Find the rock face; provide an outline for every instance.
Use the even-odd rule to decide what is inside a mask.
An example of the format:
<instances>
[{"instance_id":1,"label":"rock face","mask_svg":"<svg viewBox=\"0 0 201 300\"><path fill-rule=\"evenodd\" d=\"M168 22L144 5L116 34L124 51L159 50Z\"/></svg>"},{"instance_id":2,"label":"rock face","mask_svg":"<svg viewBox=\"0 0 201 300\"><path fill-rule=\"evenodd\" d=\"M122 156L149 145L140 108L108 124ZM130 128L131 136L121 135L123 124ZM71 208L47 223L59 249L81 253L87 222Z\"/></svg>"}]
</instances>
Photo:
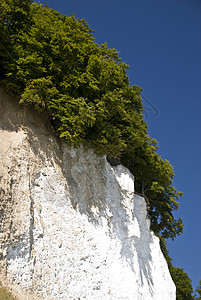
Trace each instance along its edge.
<instances>
[{"instance_id":1,"label":"rock face","mask_svg":"<svg viewBox=\"0 0 201 300\"><path fill-rule=\"evenodd\" d=\"M55 137L45 116L39 114L28 107L18 105L17 100L10 96L0 89L0 191L1 195L0 208L0 279L3 284L9 286L19 299L72 300L113 300L124 299L147 300L171 300L176 299L175 292L175 286L170 276L166 262L161 252L158 239L150 230L150 222L147 217L146 204L144 199L134 194L134 178L127 169L120 165L113 167L108 163L105 157L98 157L90 150L69 148L64 145Z\"/></svg>"}]
</instances>

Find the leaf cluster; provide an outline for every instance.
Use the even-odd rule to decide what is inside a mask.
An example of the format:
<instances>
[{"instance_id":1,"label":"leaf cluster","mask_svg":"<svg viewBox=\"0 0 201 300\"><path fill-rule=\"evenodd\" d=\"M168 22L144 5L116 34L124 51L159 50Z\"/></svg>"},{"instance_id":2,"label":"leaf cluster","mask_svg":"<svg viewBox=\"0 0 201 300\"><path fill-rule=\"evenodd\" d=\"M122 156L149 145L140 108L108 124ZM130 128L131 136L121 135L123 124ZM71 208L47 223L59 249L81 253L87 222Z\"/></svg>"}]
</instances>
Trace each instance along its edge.
<instances>
[{"instance_id":1,"label":"leaf cluster","mask_svg":"<svg viewBox=\"0 0 201 300\"><path fill-rule=\"evenodd\" d=\"M168 161L164 161L157 153L157 142L149 137L147 130L147 125L143 118L143 108L140 94L142 89L135 85L130 86L127 74L128 66L122 62L115 49L108 49L107 44L98 45L93 36L93 32L89 27L85 20L77 19L73 16L63 16L58 12L36 3L30 5L32 1L20 0L2 0L0 8L0 28L2 32L0 40L0 59L1 69L0 78L7 88L13 92L20 94L21 102L33 105L37 110L47 112L55 131L67 144L76 146L82 143L87 147L93 147L98 154L120 159L123 164L128 167L134 175L137 192L147 197L149 201L149 213L153 229L156 234L161 234L165 237L173 238L182 232L182 219L174 220L173 211L178 209L178 197L182 195L171 185L174 174L172 167Z\"/></svg>"},{"instance_id":2,"label":"leaf cluster","mask_svg":"<svg viewBox=\"0 0 201 300\"><path fill-rule=\"evenodd\" d=\"M148 199L148 210L151 221L151 228L156 234L161 235L165 238L171 238L173 239L183 231L183 225L180 217L177 221L174 217L173 212L178 209L179 205L178 200L182 193L178 191L172 186L174 175L173 167L167 160L163 160L156 152L158 145L156 140L150 138L140 146L135 148L131 154L132 155L123 155L122 160L128 167L135 176L135 188L138 193Z\"/></svg>"},{"instance_id":3,"label":"leaf cluster","mask_svg":"<svg viewBox=\"0 0 201 300\"><path fill-rule=\"evenodd\" d=\"M175 267L172 263L172 259L169 255L169 251L167 249L167 245L165 240L161 235L160 238L160 246L168 265L169 270L173 280L176 286L176 299L179 300L200 300L201 298L201 279L197 288L193 291L192 281L187 273L185 272L183 268Z\"/></svg>"},{"instance_id":4,"label":"leaf cluster","mask_svg":"<svg viewBox=\"0 0 201 300\"><path fill-rule=\"evenodd\" d=\"M195 296L193 294L192 280L190 279L188 275L184 270L183 268L174 267L172 263L172 259L170 258L166 243L164 238L160 237L160 243L161 249L166 259L169 269L171 275L174 282L176 286L176 299L179 300L189 300L198 299L200 298L195 298Z\"/></svg>"},{"instance_id":5,"label":"leaf cluster","mask_svg":"<svg viewBox=\"0 0 201 300\"><path fill-rule=\"evenodd\" d=\"M200 279L198 287L196 288L195 293L199 296L194 295L196 296L194 296L196 300L201 300L201 281Z\"/></svg>"}]
</instances>

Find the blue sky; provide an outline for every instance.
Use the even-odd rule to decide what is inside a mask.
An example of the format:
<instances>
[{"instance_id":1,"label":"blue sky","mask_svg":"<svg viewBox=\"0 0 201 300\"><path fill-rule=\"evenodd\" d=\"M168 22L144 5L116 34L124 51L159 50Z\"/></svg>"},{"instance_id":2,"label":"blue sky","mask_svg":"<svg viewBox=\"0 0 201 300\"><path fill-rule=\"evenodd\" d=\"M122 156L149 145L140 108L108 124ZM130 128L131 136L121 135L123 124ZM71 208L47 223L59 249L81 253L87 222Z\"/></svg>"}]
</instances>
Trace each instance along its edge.
<instances>
[{"instance_id":1,"label":"blue sky","mask_svg":"<svg viewBox=\"0 0 201 300\"><path fill-rule=\"evenodd\" d=\"M163 159L167 159L174 166L175 174L174 186L179 190L183 191L184 195L180 201L180 207L176 215L182 217L184 224L184 233L173 242L168 241L168 247L175 266L184 268L196 287L201 279L201 179L201 116L201 33L201 0L140 0L126 0L122 1L112 0L93 1L89 0L76 0L70 1L56 0L42 0L41 3L47 3L49 7L53 8L66 15L73 14L77 17L85 19L94 33L97 43L107 42L109 48L115 48L119 51L119 55L130 67L128 73L131 84L136 84L143 88L144 105L146 109L145 118L149 127L149 134L159 141L159 153Z\"/></svg>"}]
</instances>

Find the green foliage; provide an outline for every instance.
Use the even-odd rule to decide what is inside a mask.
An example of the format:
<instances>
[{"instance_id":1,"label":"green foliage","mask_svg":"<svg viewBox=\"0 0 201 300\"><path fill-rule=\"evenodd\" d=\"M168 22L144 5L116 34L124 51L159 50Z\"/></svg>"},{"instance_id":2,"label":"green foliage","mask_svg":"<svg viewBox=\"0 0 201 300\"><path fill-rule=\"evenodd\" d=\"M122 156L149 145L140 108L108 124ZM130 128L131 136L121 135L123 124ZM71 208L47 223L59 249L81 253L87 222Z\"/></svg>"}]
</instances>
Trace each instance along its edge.
<instances>
[{"instance_id":1,"label":"green foliage","mask_svg":"<svg viewBox=\"0 0 201 300\"><path fill-rule=\"evenodd\" d=\"M176 299L179 300L189 300L194 299L193 295L191 294L193 293L192 282L187 273L185 272L184 272L183 268L173 267L172 268L170 271L172 278L176 285Z\"/></svg>"},{"instance_id":2,"label":"green foliage","mask_svg":"<svg viewBox=\"0 0 201 300\"><path fill-rule=\"evenodd\" d=\"M23 30L28 30L31 24L31 20L29 12L30 12L30 6L31 0L1 0L0 5L0 33L1 31L0 40L0 80L5 76L6 70L10 68L11 63L13 60L15 54L13 50L14 46Z\"/></svg>"},{"instance_id":3,"label":"green foliage","mask_svg":"<svg viewBox=\"0 0 201 300\"><path fill-rule=\"evenodd\" d=\"M199 284L195 291L198 296L194 296L196 300L201 300L201 281L200 279Z\"/></svg>"},{"instance_id":4,"label":"green foliage","mask_svg":"<svg viewBox=\"0 0 201 300\"><path fill-rule=\"evenodd\" d=\"M32 2L32 0L1 0L0 6L0 10L1 14L0 13L1 19L2 24L1 22L2 29L6 30L7 29L10 33L14 33L18 32L26 27L27 27L30 22L29 13L30 9L30 5Z\"/></svg>"},{"instance_id":5,"label":"green foliage","mask_svg":"<svg viewBox=\"0 0 201 300\"><path fill-rule=\"evenodd\" d=\"M167 160L164 161L156 152L158 146L156 140L149 138L144 144L139 147L136 147L130 155L122 155L122 161L128 166L130 170L135 176L135 188L138 193L146 197L149 201L149 214L151 221L151 228L156 234L161 235L165 238L171 238L173 239L182 232L183 228L182 219L174 220L173 211L178 209L179 204L177 200L183 194L178 191L172 186L174 175L173 167L171 165Z\"/></svg>"},{"instance_id":6,"label":"green foliage","mask_svg":"<svg viewBox=\"0 0 201 300\"><path fill-rule=\"evenodd\" d=\"M82 143L87 147L93 147L98 154L119 158L124 165L129 167L135 177L136 191L147 197L149 201L149 213L153 229L156 234L161 234L165 237L173 238L182 232L182 219L174 220L173 211L178 209L178 197L182 195L171 185L174 174L172 167L168 161L164 161L157 153L157 142L148 136L146 123L143 118L143 110L139 87L135 85L131 86L127 75L128 66L122 62L115 49L108 49L106 43L100 46L96 44L91 30L85 20L76 19L72 16L63 16L56 11L35 3L30 5L32 1L3 0L0 13L2 34L0 44L1 79L9 90L21 95L20 103L28 103L34 106L38 111L47 111L56 133L69 145L78 145Z\"/></svg>"},{"instance_id":7,"label":"green foliage","mask_svg":"<svg viewBox=\"0 0 201 300\"><path fill-rule=\"evenodd\" d=\"M192 282L187 273L185 272L184 272L183 268L174 267L172 264L172 260L169 255L169 253L167 249L166 243L164 238L160 237L160 243L162 251L165 257L168 264L169 270L173 280L176 286L176 299L179 300L191 300L195 299L193 295L193 291Z\"/></svg>"}]
</instances>

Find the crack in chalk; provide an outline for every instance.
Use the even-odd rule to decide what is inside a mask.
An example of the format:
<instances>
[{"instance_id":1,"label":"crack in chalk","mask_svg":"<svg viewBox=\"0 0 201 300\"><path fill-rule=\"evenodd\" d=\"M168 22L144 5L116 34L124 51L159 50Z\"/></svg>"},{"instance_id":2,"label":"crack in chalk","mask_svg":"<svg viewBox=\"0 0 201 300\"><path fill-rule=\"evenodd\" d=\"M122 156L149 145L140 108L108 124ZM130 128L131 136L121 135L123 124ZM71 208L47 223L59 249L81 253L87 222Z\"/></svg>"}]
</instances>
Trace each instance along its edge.
<instances>
[{"instance_id":1,"label":"crack in chalk","mask_svg":"<svg viewBox=\"0 0 201 300\"><path fill-rule=\"evenodd\" d=\"M33 235L34 219L34 202L33 198L31 194L31 187L30 174L28 174L29 178L29 184L30 200L30 223L29 232L30 242L29 257L30 260L31 256L31 255L33 248L34 239Z\"/></svg>"}]
</instances>

